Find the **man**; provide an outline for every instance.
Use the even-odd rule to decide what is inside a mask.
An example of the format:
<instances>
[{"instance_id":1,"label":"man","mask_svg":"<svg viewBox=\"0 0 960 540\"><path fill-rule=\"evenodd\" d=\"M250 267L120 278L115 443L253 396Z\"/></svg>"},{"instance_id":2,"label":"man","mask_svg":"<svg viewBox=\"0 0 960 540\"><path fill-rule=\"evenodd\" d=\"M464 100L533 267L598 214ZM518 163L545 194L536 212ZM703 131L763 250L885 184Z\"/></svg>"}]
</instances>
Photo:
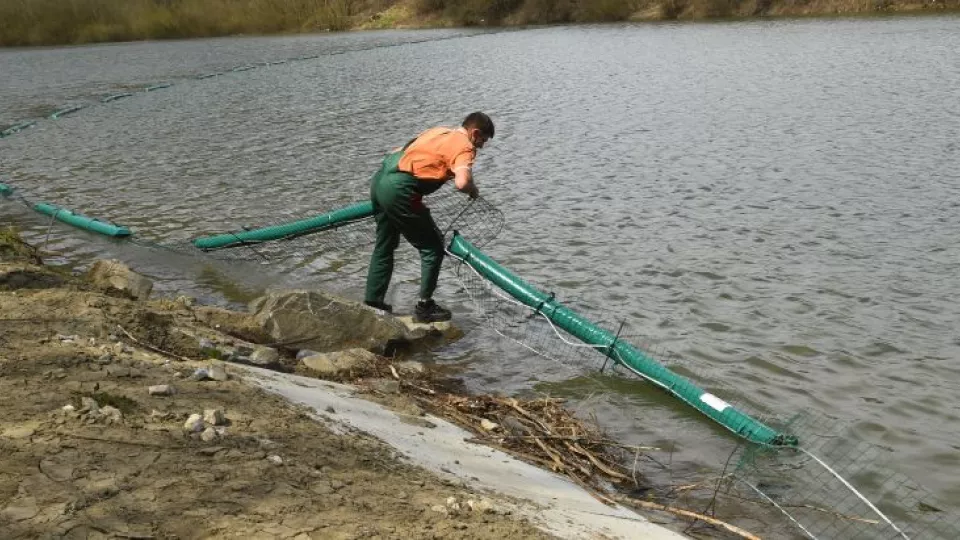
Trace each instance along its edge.
<instances>
[{"instance_id":1,"label":"man","mask_svg":"<svg viewBox=\"0 0 960 540\"><path fill-rule=\"evenodd\" d=\"M481 112L473 112L466 117L460 128L437 127L425 131L402 148L387 156L371 182L371 196L377 228L376 244L372 255L366 283L365 304L389 312L393 307L383 302L393 273L394 255L401 235L420 252L421 262L420 299L415 308L414 319L419 322L445 321L451 319L451 312L435 303L432 298L436 287L444 253L443 237L421 198L440 188L446 181L453 179L457 189L475 199L480 194L473 180L472 169L478 149L494 136L494 124L488 116Z\"/></svg>"}]
</instances>

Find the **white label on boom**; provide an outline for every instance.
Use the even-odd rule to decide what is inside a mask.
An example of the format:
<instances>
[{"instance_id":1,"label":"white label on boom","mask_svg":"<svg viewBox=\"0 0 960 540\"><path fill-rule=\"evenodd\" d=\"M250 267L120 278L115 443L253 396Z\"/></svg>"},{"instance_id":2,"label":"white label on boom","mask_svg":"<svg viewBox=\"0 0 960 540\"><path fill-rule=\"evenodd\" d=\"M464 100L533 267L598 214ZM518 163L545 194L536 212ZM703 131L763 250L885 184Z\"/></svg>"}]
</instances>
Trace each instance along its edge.
<instances>
[{"instance_id":1,"label":"white label on boom","mask_svg":"<svg viewBox=\"0 0 960 540\"><path fill-rule=\"evenodd\" d=\"M729 404L724 401L716 396L710 393L706 393L700 396L701 401L702 401L719 412L723 412L727 408L729 407Z\"/></svg>"}]
</instances>

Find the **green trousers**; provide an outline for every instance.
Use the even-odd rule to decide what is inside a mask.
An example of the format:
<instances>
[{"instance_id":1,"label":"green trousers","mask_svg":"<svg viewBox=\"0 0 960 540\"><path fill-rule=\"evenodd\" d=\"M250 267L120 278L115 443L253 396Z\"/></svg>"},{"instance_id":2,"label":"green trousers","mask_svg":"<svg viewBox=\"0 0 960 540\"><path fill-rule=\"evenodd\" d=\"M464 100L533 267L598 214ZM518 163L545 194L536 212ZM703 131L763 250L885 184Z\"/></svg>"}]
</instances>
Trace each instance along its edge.
<instances>
[{"instance_id":1,"label":"green trousers","mask_svg":"<svg viewBox=\"0 0 960 540\"><path fill-rule=\"evenodd\" d=\"M402 151L387 156L381 167L371 180L371 199L377 226L375 247L371 258L366 284L365 301L383 303L392 276L394 265L394 253L399 244L401 235L420 252L421 264L420 299L430 299L436 288L444 254L442 236L427 208L423 205L416 178L397 169Z\"/></svg>"}]
</instances>

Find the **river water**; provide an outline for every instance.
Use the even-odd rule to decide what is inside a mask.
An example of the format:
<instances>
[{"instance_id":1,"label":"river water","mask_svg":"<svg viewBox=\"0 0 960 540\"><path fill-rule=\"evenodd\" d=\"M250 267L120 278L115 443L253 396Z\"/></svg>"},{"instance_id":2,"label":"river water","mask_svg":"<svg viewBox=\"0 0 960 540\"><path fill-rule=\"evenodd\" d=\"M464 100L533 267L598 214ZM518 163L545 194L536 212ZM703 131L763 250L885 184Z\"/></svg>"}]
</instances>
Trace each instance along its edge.
<instances>
[{"instance_id":1,"label":"river water","mask_svg":"<svg viewBox=\"0 0 960 540\"><path fill-rule=\"evenodd\" d=\"M503 32L451 30L117 44L68 48L0 50L0 127L47 114L67 104L91 105L58 121L47 120L0 142L0 176L33 197L124 224L161 243L298 216L363 199L369 177L383 153L429 125L455 122L472 110L486 110L497 123L497 135L480 154L476 173L483 195L506 215L505 229L485 251L523 277L561 295L578 297L615 320L628 320L631 338L676 355L690 373L709 373L708 387L731 388L766 412L784 417L802 410L833 417L849 434L883 449L886 468L924 485L946 506L960 507L960 240L960 17L559 27ZM484 328L449 274L438 293L469 331L466 340L433 355L432 361L458 366L474 390L562 395L625 442L670 447L671 478L717 470L734 446L732 437L648 386L594 376L597 365L578 366L537 356ZM232 268L193 258L175 258L56 227L11 204L1 204L0 221L15 221L63 262L82 267L94 257L119 256L157 279L161 293L188 293L218 302L243 302L269 286L323 286L359 297L368 249L346 254L334 262L310 259L273 267ZM409 252L390 299L401 307L414 299L417 271ZM164 82L174 86L107 104L96 103L99 96ZM195 75L314 54L308 59L196 80Z\"/></svg>"}]
</instances>

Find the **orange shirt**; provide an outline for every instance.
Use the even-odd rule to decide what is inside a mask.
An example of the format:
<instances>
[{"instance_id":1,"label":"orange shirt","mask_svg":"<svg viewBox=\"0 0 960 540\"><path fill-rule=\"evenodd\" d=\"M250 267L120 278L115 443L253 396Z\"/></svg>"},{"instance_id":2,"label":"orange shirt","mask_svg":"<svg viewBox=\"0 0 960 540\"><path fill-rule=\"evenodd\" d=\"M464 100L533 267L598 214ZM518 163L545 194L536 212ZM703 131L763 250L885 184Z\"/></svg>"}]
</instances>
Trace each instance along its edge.
<instances>
[{"instance_id":1,"label":"orange shirt","mask_svg":"<svg viewBox=\"0 0 960 540\"><path fill-rule=\"evenodd\" d=\"M476 155L476 149L464 130L441 127L436 127L423 132L406 148L398 166L399 171L410 173L419 180L443 182L452 178L455 171L461 168L472 168Z\"/></svg>"}]
</instances>

